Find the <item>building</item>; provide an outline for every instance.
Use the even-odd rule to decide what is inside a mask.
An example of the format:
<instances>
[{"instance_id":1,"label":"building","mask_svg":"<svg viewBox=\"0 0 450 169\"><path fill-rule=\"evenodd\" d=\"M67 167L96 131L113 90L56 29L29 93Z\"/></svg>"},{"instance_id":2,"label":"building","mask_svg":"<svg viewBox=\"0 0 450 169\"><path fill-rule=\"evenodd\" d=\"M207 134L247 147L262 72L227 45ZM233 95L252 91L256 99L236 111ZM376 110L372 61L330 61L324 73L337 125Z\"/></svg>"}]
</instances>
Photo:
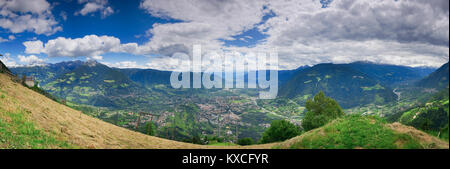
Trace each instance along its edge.
<instances>
[{"instance_id":1,"label":"building","mask_svg":"<svg viewBox=\"0 0 450 169\"><path fill-rule=\"evenodd\" d=\"M28 76L24 76L24 84L28 86L29 87L33 87L35 84L34 78L31 76L26 77Z\"/></svg>"}]
</instances>

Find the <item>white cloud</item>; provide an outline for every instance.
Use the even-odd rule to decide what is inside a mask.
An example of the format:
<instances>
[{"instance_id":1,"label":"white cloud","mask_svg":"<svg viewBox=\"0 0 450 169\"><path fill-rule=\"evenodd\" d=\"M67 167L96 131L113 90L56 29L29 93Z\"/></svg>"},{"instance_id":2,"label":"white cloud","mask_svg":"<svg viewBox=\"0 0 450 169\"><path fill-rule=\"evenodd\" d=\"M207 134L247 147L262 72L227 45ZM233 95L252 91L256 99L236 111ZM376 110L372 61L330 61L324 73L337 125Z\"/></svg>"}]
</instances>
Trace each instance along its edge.
<instances>
[{"instance_id":1,"label":"white cloud","mask_svg":"<svg viewBox=\"0 0 450 169\"><path fill-rule=\"evenodd\" d=\"M137 64L137 62L135 61L123 61L121 62L112 63L106 62L101 62L101 63L106 65L110 67L123 68L143 68L141 69L149 68L149 67Z\"/></svg>"},{"instance_id":2,"label":"white cloud","mask_svg":"<svg viewBox=\"0 0 450 169\"><path fill-rule=\"evenodd\" d=\"M45 45L40 41L30 41L24 42L26 49L26 53L32 53L36 54L43 53L47 54L50 57L56 57L60 56L73 57L83 56L90 57L98 56L104 53L109 52L114 48L120 46L120 40L117 38L109 36L104 36L88 35L82 38L75 38L75 39L60 37L48 41Z\"/></svg>"},{"instance_id":3,"label":"white cloud","mask_svg":"<svg viewBox=\"0 0 450 169\"><path fill-rule=\"evenodd\" d=\"M25 53L30 54L39 54L43 53L48 55L50 57L63 57L61 56L70 57L86 57L98 60L102 59L102 54L111 52L118 53L124 52L127 53L141 53L144 47L139 46L135 43L121 44L120 39L112 36L106 36L88 35L81 38L74 38L76 39L60 37L50 40L44 44L41 40L33 41L27 41L22 44L25 46Z\"/></svg>"},{"instance_id":4,"label":"white cloud","mask_svg":"<svg viewBox=\"0 0 450 169\"><path fill-rule=\"evenodd\" d=\"M2 42L6 42L11 41L16 39L16 37L12 35L9 35L7 39L5 38L0 37L0 44Z\"/></svg>"},{"instance_id":5,"label":"white cloud","mask_svg":"<svg viewBox=\"0 0 450 169\"><path fill-rule=\"evenodd\" d=\"M261 22L264 15L269 12L263 8L265 1L257 0L248 0L244 1L236 0L225 1L219 0L211 0L207 1L203 0L179 1L165 1L145 0L141 2L140 7L145 10L151 15L163 18L171 18L183 21L179 23L159 24L155 24L148 32L152 37L146 45L150 51L169 56L177 52L184 52L191 49L193 44L202 44L205 49L211 49L216 50L221 48L225 43L221 40L232 39L232 36L240 34L244 31L252 28L257 24Z\"/></svg>"},{"instance_id":6,"label":"white cloud","mask_svg":"<svg viewBox=\"0 0 450 169\"><path fill-rule=\"evenodd\" d=\"M43 44L43 42L39 40L35 41L29 41L23 42L23 44L25 47L25 53L30 54L38 54L42 53L44 49Z\"/></svg>"},{"instance_id":7,"label":"white cloud","mask_svg":"<svg viewBox=\"0 0 450 169\"><path fill-rule=\"evenodd\" d=\"M307 64L311 65L326 62L340 63L367 60L382 63L415 66L439 66L448 61L449 55L449 38L449 16L448 7L442 7L441 4L448 6L448 0L433 1L431 4L426 1L417 1L401 0L397 1L385 0L333 1L328 8L322 8L319 1L281 1L274 1L267 7L275 13L275 17L270 18L267 22L258 28L269 36L264 43L258 45L257 47L272 47L278 49L282 67L292 69Z\"/></svg>"},{"instance_id":8,"label":"white cloud","mask_svg":"<svg viewBox=\"0 0 450 169\"><path fill-rule=\"evenodd\" d=\"M2 62L8 67L16 67L20 66L16 63L16 61L10 57L10 53L6 53L1 57L0 58L1 62Z\"/></svg>"},{"instance_id":9,"label":"white cloud","mask_svg":"<svg viewBox=\"0 0 450 169\"><path fill-rule=\"evenodd\" d=\"M65 11L61 11L60 13L60 17L65 21L67 20L67 13Z\"/></svg>"},{"instance_id":10,"label":"white cloud","mask_svg":"<svg viewBox=\"0 0 450 169\"><path fill-rule=\"evenodd\" d=\"M191 66L189 61L181 59L182 58L176 57L157 57L159 58L154 58L149 61L149 62L144 65L149 68L162 70L179 71L189 71L191 70ZM178 63L180 64L175 64Z\"/></svg>"},{"instance_id":11,"label":"white cloud","mask_svg":"<svg viewBox=\"0 0 450 169\"><path fill-rule=\"evenodd\" d=\"M91 58L95 60L102 60L103 58L103 56L92 56Z\"/></svg>"},{"instance_id":12,"label":"white cloud","mask_svg":"<svg viewBox=\"0 0 450 169\"><path fill-rule=\"evenodd\" d=\"M311 3L306 5L305 3L299 4L287 3L283 6L276 6L274 10L278 17L272 18L264 25L260 28L270 28L267 33L273 36L270 40L280 44L288 44L295 41L305 43L312 40L327 40L331 41L346 40L351 40L360 41L376 39L385 40L391 40L408 43L409 42L419 42L440 45L448 45L448 32L449 22L448 11L444 12L437 10L431 6L426 4L403 0L397 1L383 0L374 1L368 0L366 1L336 1L331 4L329 8L323 9L318 2L312 1L307 1ZM301 12L291 13L285 13L284 8L295 7Z\"/></svg>"},{"instance_id":13,"label":"white cloud","mask_svg":"<svg viewBox=\"0 0 450 169\"><path fill-rule=\"evenodd\" d=\"M27 0L0 0L0 27L8 30L13 33L21 33L26 31L33 32L37 34L41 34L50 35L62 30L62 29L55 20L51 12L51 7L49 3L45 0L35 0L31 1Z\"/></svg>"},{"instance_id":14,"label":"white cloud","mask_svg":"<svg viewBox=\"0 0 450 169\"><path fill-rule=\"evenodd\" d=\"M103 19L104 18L114 13L114 10L109 6L108 5L108 0L78 0L79 5L80 4L84 4L83 8L79 11L78 11L74 14L76 15L80 14L84 16L90 13L94 13L98 11L99 11Z\"/></svg>"},{"instance_id":15,"label":"white cloud","mask_svg":"<svg viewBox=\"0 0 450 169\"><path fill-rule=\"evenodd\" d=\"M27 66L33 66L42 65L44 64L44 60L37 57L38 56L32 55L28 56L18 55L18 57L19 61L23 63Z\"/></svg>"}]
</instances>

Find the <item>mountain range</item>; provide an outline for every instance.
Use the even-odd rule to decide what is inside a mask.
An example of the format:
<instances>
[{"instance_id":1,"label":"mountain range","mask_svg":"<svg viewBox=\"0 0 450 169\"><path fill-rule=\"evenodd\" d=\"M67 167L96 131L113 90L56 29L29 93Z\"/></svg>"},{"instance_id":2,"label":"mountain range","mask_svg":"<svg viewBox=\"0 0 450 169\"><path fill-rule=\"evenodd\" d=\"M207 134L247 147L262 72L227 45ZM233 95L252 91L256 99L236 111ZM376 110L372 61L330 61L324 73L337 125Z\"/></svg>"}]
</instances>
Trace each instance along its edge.
<instances>
[{"instance_id":1,"label":"mountain range","mask_svg":"<svg viewBox=\"0 0 450 169\"><path fill-rule=\"evenodd\" d=\"M301 103L305 101L315 93L322 91L339 102L342 107L347 108L364 105L371 103L382 104L394 101L398 98L394 93L392 88L399 84L420 80L424 76L424 72L429 72L431 68L416 68L401 66L387 65L364 62L356 62L348 64L320 64L303 70L298 72L280 88L279 95L285 97L292 99L297 100Z\"/></svg>"},{"instance_id":2,"label":"mountain range","mask_svg":"<svg viewBox=\"0 0 450 169\"><path fill-rule=\"evenodd\" d=\"M238 128L239 137L253 137L256 141L269 123L276 119L289 119L297 123L301 120L304 109L293 109L294 113L284 114L285 106L278 107L277 110L268 110L253 100L257 95L257 90L250 90L234 89L230 90L216 89L211 90L195 89L173 89L170 85L170 71L164 71L149 69L126 69L112 68L94 61L72 61L40 66L11 68L12 72L18 75L34 76L44 90L66 102L77 105L93 106L97 108L106 108L106 110L100 110L89 108L81 108L84 112L107 121L113 122L124 127L133 128L138 117L134 115L129 115L125 112L151 112L159 114L156 124L159 135L174 135L175 139L181 140L187 138L196 133L220 134L224 136L232 132L231 128ZM320 91L337 100L344 109L369 104L385 104L395 101L397 97L392 88L402 84L421 80L432 68L416 68L401 66L386 65L363 62L357 62L348 64L321 64L310 67L306 66L293 70L285 70L279 71L279 96L276 100L285 98L291 99L302 107L307 99ZM146 131L143 123L137 130L142 132ZM244 75L246 83L248 74ZM196 126L202 126L200 131Z\"/></svg>"},{"instance_id":3,"label":"mountain range","mask_svg":"<svg viewBox=\"0 0 450 169\"><path fill-rule=\"evenodd\" d=\"M11 68L12 72L19 75L23 74L36 77L43 89L64 101L69 105L89 115L117 125L123 127L144 133L148 132L145 124L154 123L157 136L180 140L187 139L194 135L217 135L230 141L238 138L251 137L257 141L272 120L285 119L295 123L301 122L304 111L304 101L317 92L322 91L339 102L343 108L350 108L367 104L389 105L395 102L398 96L392 90L403 85L416 84L431 78L436 79L444 79L449 74L441 73L448 69L448 63L429 75L423 72L430 72L429 68L416 68L360 62L345 64L321 64L310 67L304 67L294 70L278 71L279 75L284 79L280 84L279 97L273 102L284 102L290 105L264 105L266 102L254 101L255 92L244 90L197 90L171 89L168 80L171 72L148 69L127 69L111 68L103 64L93 61L84 62L80 61L64 62L43 66ZM159 113L152 123L151 117L146 115L141 118L136 112L138 111ZM136 125L136 119L141 119L140 125Z\"/></svg>"},{"instance_id":4,"label":"mountain range","mask_svg":"<svg viewBox=\"0 0 450 169\"><path fill-rule=\"evenodd\" d=\"M148 106L152 105L158 105L174 101L173 97L180 97L206 95L210 95L212 91L221 91L221 89L212 90L180 89L172 89L170 85L170 71L164 71L149 69L127 69L111 68L95 61L84 62L80 61L71 61L41 66L12 68L12 72L18 75L34 76L42 87L50 93L64 100L81 104L120 109L124 107L136 109L153 110L162 110L160 106ZM437 77L444 76L440 83L448 82L448 71L445 71L445 66L419 83L418 81L436 69L423 67L412 67L378 64L367 62L356 62L347 64L321 64L311 67L305 66L292 70L279 70L279 97L293 99L302 104L311 96L320 91L334 98L345 108L360 106L371 103L382 104L394 101L398 98L393 91L396 86L415 82L422 85L433 82ZM235 95L245 92L251 96L257 94L251 90L242 90ZM244 73L244 77L239 77L234 73L235 78L243 78L246 83L248 82L248 73ZM231 92L226 91L218 93L227 93L232 96ZM441 87L446 85L441 83Z\"/></svg>"},{"instance_id":5,"label":"mountain range","mask_svg":"<svg viewBox=\"0 0 450 169\"><path fill-rule=\"evenodd\" d=\"M199 149L217 149L228 148L241 149L239 148L251 149L314 148L305 146L317 146L317 144L307 144L311 137L315 135L315 131L307 132L299 136L283 142L266 144L262 144L247 146L225 146L199 145L170 140L147 135L122 128L95 118L56 102L11 80L12 78L0 72L0 131L1 147L8 149L140 149L144 148L157 149L188 149L192 148ZM435 148L448 149L448 141L447 143L418 130L397 123L391 124L380 124L377 119L376 124L361 117L362 122L358 122L359 126L343 126L346 127L355 128L361 126L367 126L378 130L381 126L383 132L376 135L364 135L367 137L359 137L353 133L344 132L342 136L348 136L345 134L352 134L354 139L363 139L371 141L376 141L380 136L384 138L394 138L382 143L388 142L388 144L380 144L372 145L367 142L362 142L356 145L338 144L334 142L327 142L313 141L321 144L326 147L359 148L355 146L362 146L367 148L381 146L377 148L410 148L412 143L417 148ZM343 119L317 129L316 131L322 131L328 137L336 137L329 128L335 128L349 123L355 121L354 119ZM315 139L325 138L327 137L312 137Z\"/></svg>"}]
</instances>

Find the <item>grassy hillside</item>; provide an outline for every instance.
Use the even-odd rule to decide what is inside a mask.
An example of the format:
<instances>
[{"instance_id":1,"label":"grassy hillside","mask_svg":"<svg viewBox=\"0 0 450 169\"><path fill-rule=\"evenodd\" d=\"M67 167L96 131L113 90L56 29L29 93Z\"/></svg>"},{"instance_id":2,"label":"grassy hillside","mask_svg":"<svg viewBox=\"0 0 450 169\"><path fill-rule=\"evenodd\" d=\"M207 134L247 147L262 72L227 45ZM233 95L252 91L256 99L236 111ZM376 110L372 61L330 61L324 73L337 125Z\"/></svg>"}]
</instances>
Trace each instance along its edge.
<instances>
[{"instance_id":1,"label":"grassy hillside","mask_svg":"<svg viewBox=\"0 0 450 169\"><path fill-rule=\"evenodd\" d=\"M416 128L443 139L448 141L449 137L448 124L449 126L449 90L448 85L446 88L437 93L430 99L424 104L399 113L400 114L396 115L398 119L394 119L394 120L406 125L412 126Z\"/></svg>"},{"instance_id":2,"label":"grassy hillside","mask_svg":"<svg viewBox=\"0 0 450 169\"><path fill-rule=\"evenodd\" d=\"M336 120L320 128L315 129L280 144L275 147L278 148L312 149L412 149L449 148L448 142L446 142L410 127L405 126L398 123L388 124L384 120L377 117L353 115L351 115Z\"/></svg>"},{"instance_id":3,"label":"grassy hillside","mask_svg":"<svg viewBox=\"0 0 450 169\"><path fill-rule=\"evenodd\" d=\"M60 104L21 85L12 81L10 77L0 73L0 148L109 148L192 148L230 148L232 147L208 146L204 146L185 143L163 139L146 135L116 126L86 115L80 112ZM270 148L272 144L246 147L233 147L236 148Z\"/></svg>"}]
</instances>

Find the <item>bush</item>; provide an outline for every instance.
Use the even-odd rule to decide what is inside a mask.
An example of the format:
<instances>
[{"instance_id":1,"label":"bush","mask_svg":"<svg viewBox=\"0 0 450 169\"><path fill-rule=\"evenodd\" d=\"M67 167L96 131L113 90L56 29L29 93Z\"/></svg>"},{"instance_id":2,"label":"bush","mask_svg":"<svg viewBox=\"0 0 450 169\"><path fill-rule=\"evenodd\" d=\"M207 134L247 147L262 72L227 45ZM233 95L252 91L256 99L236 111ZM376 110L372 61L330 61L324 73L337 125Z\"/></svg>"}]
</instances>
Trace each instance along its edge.
<instances>
[{"instance_id":1,"label":"bush","mask_svg":"<svg viewBox=\"0 0 450 169\"><path fill-rule=\"evenodd\" d=\"M200 135L194 135L192 138L192 143L195 144L200 144L200 145L204 144L199 136Z\"/></svg>"},{"instance_id":2,"label":"bush","mask_svg":"<svg viewBox=\"0 0 450 169\"><path fill-rule=\"evenodd\" d=\"M306 103L306 107L307 111L303 120L302 121L302 126L305 131L308 131L322 126L326 124L332 120L342 116L344 115L344 113L342 109L337 102L333 99L325 96L323 92L321 91L312 99L307 100Z\"/></svg>"},{"instance_id":3,"label":"bush","mask_svg":"<svg viewBox=\"0 0 450 169\"><path fill-rule=\"evenodd\" d=\"M268 143L282 141L292 138L301 134L301 131L299 127L285 120L274 120L276 121L272 121L271 125L263 134L263 138L259 141L262 143Z\"/></svg>"},{"instance_id":4,"label":"bush","mask_svg":"<svg viewBox=\"0 0 450 169\"><path fill-rule=\"evenodd\" d=\"M244 138L242 138L238 140L237 144L244 146L245 145L250 145L254 144L254 140L252 138L248 137Z\"/></svg>"}]
</instances>

